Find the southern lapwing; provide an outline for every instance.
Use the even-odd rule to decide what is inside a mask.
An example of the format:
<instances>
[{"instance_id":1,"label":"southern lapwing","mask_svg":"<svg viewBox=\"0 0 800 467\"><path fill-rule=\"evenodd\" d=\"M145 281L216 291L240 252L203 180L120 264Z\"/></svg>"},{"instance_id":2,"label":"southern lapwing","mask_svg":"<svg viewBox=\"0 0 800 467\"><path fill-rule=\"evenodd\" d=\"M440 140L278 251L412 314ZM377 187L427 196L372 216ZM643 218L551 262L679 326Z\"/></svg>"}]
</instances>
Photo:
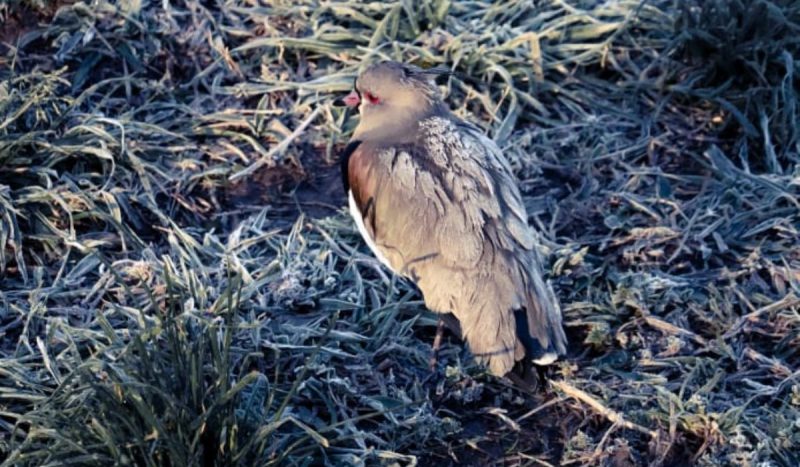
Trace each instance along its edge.
<instances>
[{"instance_id":1,"label":"southern lapwing","mask_svg":"<svg viewBox=\"0 0 800 467\"><path fill-rule=\"evenodd\" d=\"M407 277L421 289L426 306L434 312L454 314L473 355L499 377L507 374L517 362L527 358L539 365L548 365L564 354L566 342L559 305L551 288L543 279L541 261L536 249L536 234L529 225L517 183L499 147L475 126L454 116L442 100L433 79L440 69L426 70L392 61L371 65L357 77L353 91L338 103L358 108L361 118L341 159L343 178L351 212L360 232L377 258L396 274Z\"/></svg>"}]
</instances>

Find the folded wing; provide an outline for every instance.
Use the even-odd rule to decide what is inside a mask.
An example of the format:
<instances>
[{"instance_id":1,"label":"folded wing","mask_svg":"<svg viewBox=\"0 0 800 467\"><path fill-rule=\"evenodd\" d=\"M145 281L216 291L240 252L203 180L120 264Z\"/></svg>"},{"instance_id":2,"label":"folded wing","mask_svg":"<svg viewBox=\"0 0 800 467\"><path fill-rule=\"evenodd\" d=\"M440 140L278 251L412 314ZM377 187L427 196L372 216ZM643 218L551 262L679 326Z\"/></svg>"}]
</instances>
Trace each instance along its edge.
<instances>
[{"instance_id":1,"label":"folded wing","mask_svg":"<svg viewBox=\"0 0 800 467\"><path fill-rule=\"evenodd\" d=\"M347 177L354 215L361 218L360 227L370 246L390 268L414 281L422 291L427 307L438 312L452 312L459 320L463 334L476 358L486 363L494 374L503 375L526 355L547 364L565 351L565 341L558 304L552 291L543 279L534 231L527 225L527 215L514 178L496 145L472 126L441 117L421 121L421 136L418 143L387 147L365 142L355 149L349 159Z\"/></svg>"}]
</instances>

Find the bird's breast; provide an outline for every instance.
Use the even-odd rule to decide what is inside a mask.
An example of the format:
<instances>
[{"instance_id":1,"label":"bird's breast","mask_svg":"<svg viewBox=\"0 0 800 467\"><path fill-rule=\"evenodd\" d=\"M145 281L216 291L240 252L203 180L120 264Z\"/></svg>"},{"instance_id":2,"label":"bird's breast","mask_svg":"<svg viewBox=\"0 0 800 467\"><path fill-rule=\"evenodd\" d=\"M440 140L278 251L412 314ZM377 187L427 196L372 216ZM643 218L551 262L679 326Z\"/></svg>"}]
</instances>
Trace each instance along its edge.
<instances>
[{"instance_id":1,"label":"bird's breast","mask_svg":"<svg viewBox=\"0 0 800 467\"><path fill-rule=\"evenodd\" d=\"M378 259L381 263L394 272L392 266L377 246L373 237L366 227L364 221L364 216L356 202L352 191L348 191L349 210L355 222L360 233L372 252Z\"/></svg>"}]
</instances>

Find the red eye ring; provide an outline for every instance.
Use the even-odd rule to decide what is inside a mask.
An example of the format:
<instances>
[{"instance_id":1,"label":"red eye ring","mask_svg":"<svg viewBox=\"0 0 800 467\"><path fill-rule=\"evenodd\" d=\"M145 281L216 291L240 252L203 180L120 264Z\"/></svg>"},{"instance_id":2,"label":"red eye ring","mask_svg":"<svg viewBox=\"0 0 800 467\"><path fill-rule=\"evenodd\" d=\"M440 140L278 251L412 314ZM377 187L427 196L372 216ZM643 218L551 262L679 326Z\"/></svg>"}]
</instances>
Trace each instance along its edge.
<instances>
[{"instance_id":1,"label":"red eye ring","mask_svg":"<svg viewBox=\"0 0 800 467\"><path fill-rule=\"evenodd\" d=\"M378 97L373 94L369 92L364 92L364 97L372 104L377 104L381 101Z\"/></svg>"}]
</instances>

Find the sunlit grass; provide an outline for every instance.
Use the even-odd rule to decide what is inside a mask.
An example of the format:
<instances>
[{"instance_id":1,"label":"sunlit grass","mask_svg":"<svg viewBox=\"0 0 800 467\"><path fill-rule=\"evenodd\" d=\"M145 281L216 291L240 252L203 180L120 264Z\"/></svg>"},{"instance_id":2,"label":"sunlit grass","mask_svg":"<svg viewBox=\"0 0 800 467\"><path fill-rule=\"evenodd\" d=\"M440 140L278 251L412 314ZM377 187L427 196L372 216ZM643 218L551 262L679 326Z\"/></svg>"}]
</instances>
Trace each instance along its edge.
<instances>
[{"instance_id":1,"label":"sunlit grass","mask_svg":"<svg viewBox=\"0 0 800 467\"><path fill-rule=\"evenodd\" d=\"M482 464L495 463L648 465L693 462L704 465L798 464L800 387L800 298L800 127L797 116L800 7L793 1L716 2L561 1L279 2L223 2L14 2L1 5L0 108L0 456L7 465L120 464L137 465ZM434 320L412 287L382 271L367 253L345 212L330 211L334 198L307 199L292 191L297 181L337 172L337 155L356 122L330 102L369 60L392 59L454 69L440 86L454 112L480 125L502 145L519 178L532 223L543 233L551 280L562 303L570 341L570 357L555 367L551 392L533 397L485 374L454 337L445 343L436 374L427 369ZM41 26L22 26L21 15L34 12Z\"/></svg>"}]
</instances>

